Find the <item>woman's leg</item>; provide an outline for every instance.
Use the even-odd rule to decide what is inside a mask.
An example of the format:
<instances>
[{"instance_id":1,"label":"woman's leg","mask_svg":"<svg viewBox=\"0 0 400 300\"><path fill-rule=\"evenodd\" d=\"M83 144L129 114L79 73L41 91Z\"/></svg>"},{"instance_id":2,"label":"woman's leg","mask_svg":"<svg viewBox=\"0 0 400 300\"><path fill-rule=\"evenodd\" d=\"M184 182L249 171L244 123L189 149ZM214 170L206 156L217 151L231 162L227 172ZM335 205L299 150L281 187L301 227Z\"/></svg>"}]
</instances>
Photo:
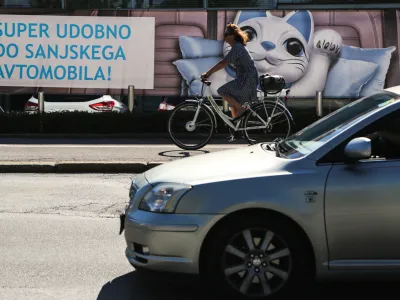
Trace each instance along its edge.
<instances>
[{"instance_id":1,"label":"woman's leg","mask_svg":"<svg viewBox=\"0 0 400 300\"><path fill-rule=\"evenodd\" d=\"M238 116L240 116L245 110L236 100L236 99L231 96L225 95L223 95L223 99L228 102L231 106L231 109L232 117L235 118Z\"/></svg>"}]
</instances>

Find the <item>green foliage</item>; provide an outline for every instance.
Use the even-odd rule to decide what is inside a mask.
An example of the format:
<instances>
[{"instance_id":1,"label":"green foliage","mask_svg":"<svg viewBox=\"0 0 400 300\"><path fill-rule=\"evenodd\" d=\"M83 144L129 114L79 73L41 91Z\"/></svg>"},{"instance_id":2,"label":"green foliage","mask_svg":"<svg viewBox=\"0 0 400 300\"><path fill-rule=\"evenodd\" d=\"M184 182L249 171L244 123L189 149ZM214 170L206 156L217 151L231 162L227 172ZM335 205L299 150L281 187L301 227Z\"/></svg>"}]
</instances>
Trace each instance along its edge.
<instances>
[{"instance_id":1,"label":"green foliage","mask_svg":"<svg viewBox=\"0 0 400 300\"><path fill-rule=\"evenodd\" d=\"M274 3L275 2L271 1L251 0L208 0L207 2L209 7L217 8L222 7L220 8L231 7L244 7L249 8L253 7L264 8L270 8Z\"/></svg>"},{"instance_id":2,"label":"green foliage","mask_svg":"<svg viewBox=\"0 0 400 300\"><path fill-rule=\"evenodd\" d=\"M46 113L41 116L36 113L13 112L6 114L0 114L0 134L28 134L33 133L56 134L110 134L167 133L167 129L168 119L170 115L170 111L160 111L162 112L144 113L118 113L110 112L100 113L78 112L62 112ZM316 120L315 107L308 109L291 109L295 122L293 129L299 130L310 124ZM228 128L217 116L218 123L217 133L228 133Z\"/></svg>"},{"instance_id":3,"label":"green foliage","mask_svg":"<svg viewBox=\"0 0 400 300\"><path fill-rule=\"evenodd\" d=\"M99 9L110 8L109 1L107 0L78 0L80 1L74 0L66 0L66 5L67 9Z\"/></svg>"},{"instance_id":4,"label":"green foliage","mask_svg":"<svg viewBox=\"0 0 400 300\"><path fill-rule=\"evenodd\" d=\"M0 133L4 134L15 133L40 133L42 128L42 133L53 134L73 133L88 134L103 134L126 133L160 133L167 132L167 121L169 116L169 112L142 113L97 113L75 112L51 113L47 113L42 116L35 114L31 114L18 112L14 113L0 115Z\"/></svg>"},{"instance_id":5,"label":"green foliage","mask_svg":"<svg viewBox=\"0 0 400 300\"><path fill-rule=\"evenodd\" d=\"M29 3L31 7L36 8L60 8L62 7L61 2L61 0L29 0Z\"/></svg>"}]
</instances>

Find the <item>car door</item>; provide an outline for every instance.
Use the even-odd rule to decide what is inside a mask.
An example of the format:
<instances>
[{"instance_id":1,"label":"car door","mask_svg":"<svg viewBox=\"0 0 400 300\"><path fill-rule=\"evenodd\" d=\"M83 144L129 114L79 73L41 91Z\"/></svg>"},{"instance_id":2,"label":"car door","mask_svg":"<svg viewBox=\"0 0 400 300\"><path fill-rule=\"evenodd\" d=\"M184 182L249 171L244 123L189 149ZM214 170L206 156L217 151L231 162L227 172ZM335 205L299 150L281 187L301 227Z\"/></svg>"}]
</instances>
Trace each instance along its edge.
<instances>
[{"instance_id":1,"label":"car door","mask_svg":"<svg viewBox=\"0 0 400 300\"><path fill-rule=\"evenodd\" d=\"M325 194L325 214L326 230L329 253L329 269L387 269L400 268L400 154L389 159L384 157L372 158L353 163L336 162L328 175ZM356 136L365 136L369 130L364 131ZM388 117L399 116L399 110Z\"/></svg>"},{"instance_id":2,"label":"car door","mask_svg":"<svg viewBox=\"0 0 400 300\"><path fill-rule=\"evenodd\" d=\"M387 260L398 259L400 264L400 160L367 160L354 165L335 165L329 174L326 185L325 202L325 211L327 238L329 247L330 267L340 266L348 268L366 266L373 264L382 266L388 264Z\"/></svg>"}]
</instances>

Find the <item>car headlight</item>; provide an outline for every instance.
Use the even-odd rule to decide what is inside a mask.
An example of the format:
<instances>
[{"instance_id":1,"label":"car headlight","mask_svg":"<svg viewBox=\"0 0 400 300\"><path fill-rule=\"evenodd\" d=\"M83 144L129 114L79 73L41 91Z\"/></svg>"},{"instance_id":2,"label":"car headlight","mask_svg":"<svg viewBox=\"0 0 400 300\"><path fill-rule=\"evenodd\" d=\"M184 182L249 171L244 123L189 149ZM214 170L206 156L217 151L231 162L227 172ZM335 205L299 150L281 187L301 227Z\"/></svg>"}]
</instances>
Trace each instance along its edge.
<instances>
[{"instance_id":1,"label":"car headlight","mask_svg":"<svg viewBox=\"0 0 400 300\"><path fill-rule=\"evenodd\" d=\"M157 185L145 194L140 203L139 208L141 210L163 213L173 213L177 204L181 198L192 186L184 184L166 183L162 183Z\"/></svg>"}]
</instances>

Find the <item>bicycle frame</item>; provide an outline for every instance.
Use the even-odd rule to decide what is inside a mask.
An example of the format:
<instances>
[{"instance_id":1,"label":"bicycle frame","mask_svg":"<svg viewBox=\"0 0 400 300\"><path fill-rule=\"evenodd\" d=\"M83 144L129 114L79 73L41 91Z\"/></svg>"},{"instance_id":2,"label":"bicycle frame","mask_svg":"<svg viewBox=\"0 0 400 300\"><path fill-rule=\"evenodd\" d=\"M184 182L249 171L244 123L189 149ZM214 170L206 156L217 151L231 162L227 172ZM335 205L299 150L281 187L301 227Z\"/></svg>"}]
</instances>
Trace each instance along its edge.
<instances>
[{"instance_id":1,"label":"bicycle frame","mask_svg":"<svg viewBox=\"0 0 400 300\"><path fill-rule=\"evenodd\" d=\"M265 108L265 103L263 100L262 102L268 118L268 121L266 122L252 109L250 105L246 103L244 106L248 111L245 112L245 114L252 113L257 116L257 117L263 124L263 126L258 126L243 128L239 128L244 117L241 118L235 123L231 121L234 119L228 116L220 109L212 95L211 91L209 86L203 83L202 88L202 96L195 95L196 100L192 101L186 101L188 102L192 102L196 101L198 103L198 107L195 114L194 118L192 122L195 124L197 120L198 115L200 111L200 108L205 100L209 101L212 107L217 114L224 122L227 125L235 131L252 130L261 129L265 129L268 125L274 115L275 110L278 105L283 107L287 112L287 109L280 99L279 95L277 97L274 108L272 112L272 117L268 116L268 112ZM292 119L290 112L289 113L289 114ZM215 121L216 121L215 115L214 117Z\"/></svg>"}]
</instances>

